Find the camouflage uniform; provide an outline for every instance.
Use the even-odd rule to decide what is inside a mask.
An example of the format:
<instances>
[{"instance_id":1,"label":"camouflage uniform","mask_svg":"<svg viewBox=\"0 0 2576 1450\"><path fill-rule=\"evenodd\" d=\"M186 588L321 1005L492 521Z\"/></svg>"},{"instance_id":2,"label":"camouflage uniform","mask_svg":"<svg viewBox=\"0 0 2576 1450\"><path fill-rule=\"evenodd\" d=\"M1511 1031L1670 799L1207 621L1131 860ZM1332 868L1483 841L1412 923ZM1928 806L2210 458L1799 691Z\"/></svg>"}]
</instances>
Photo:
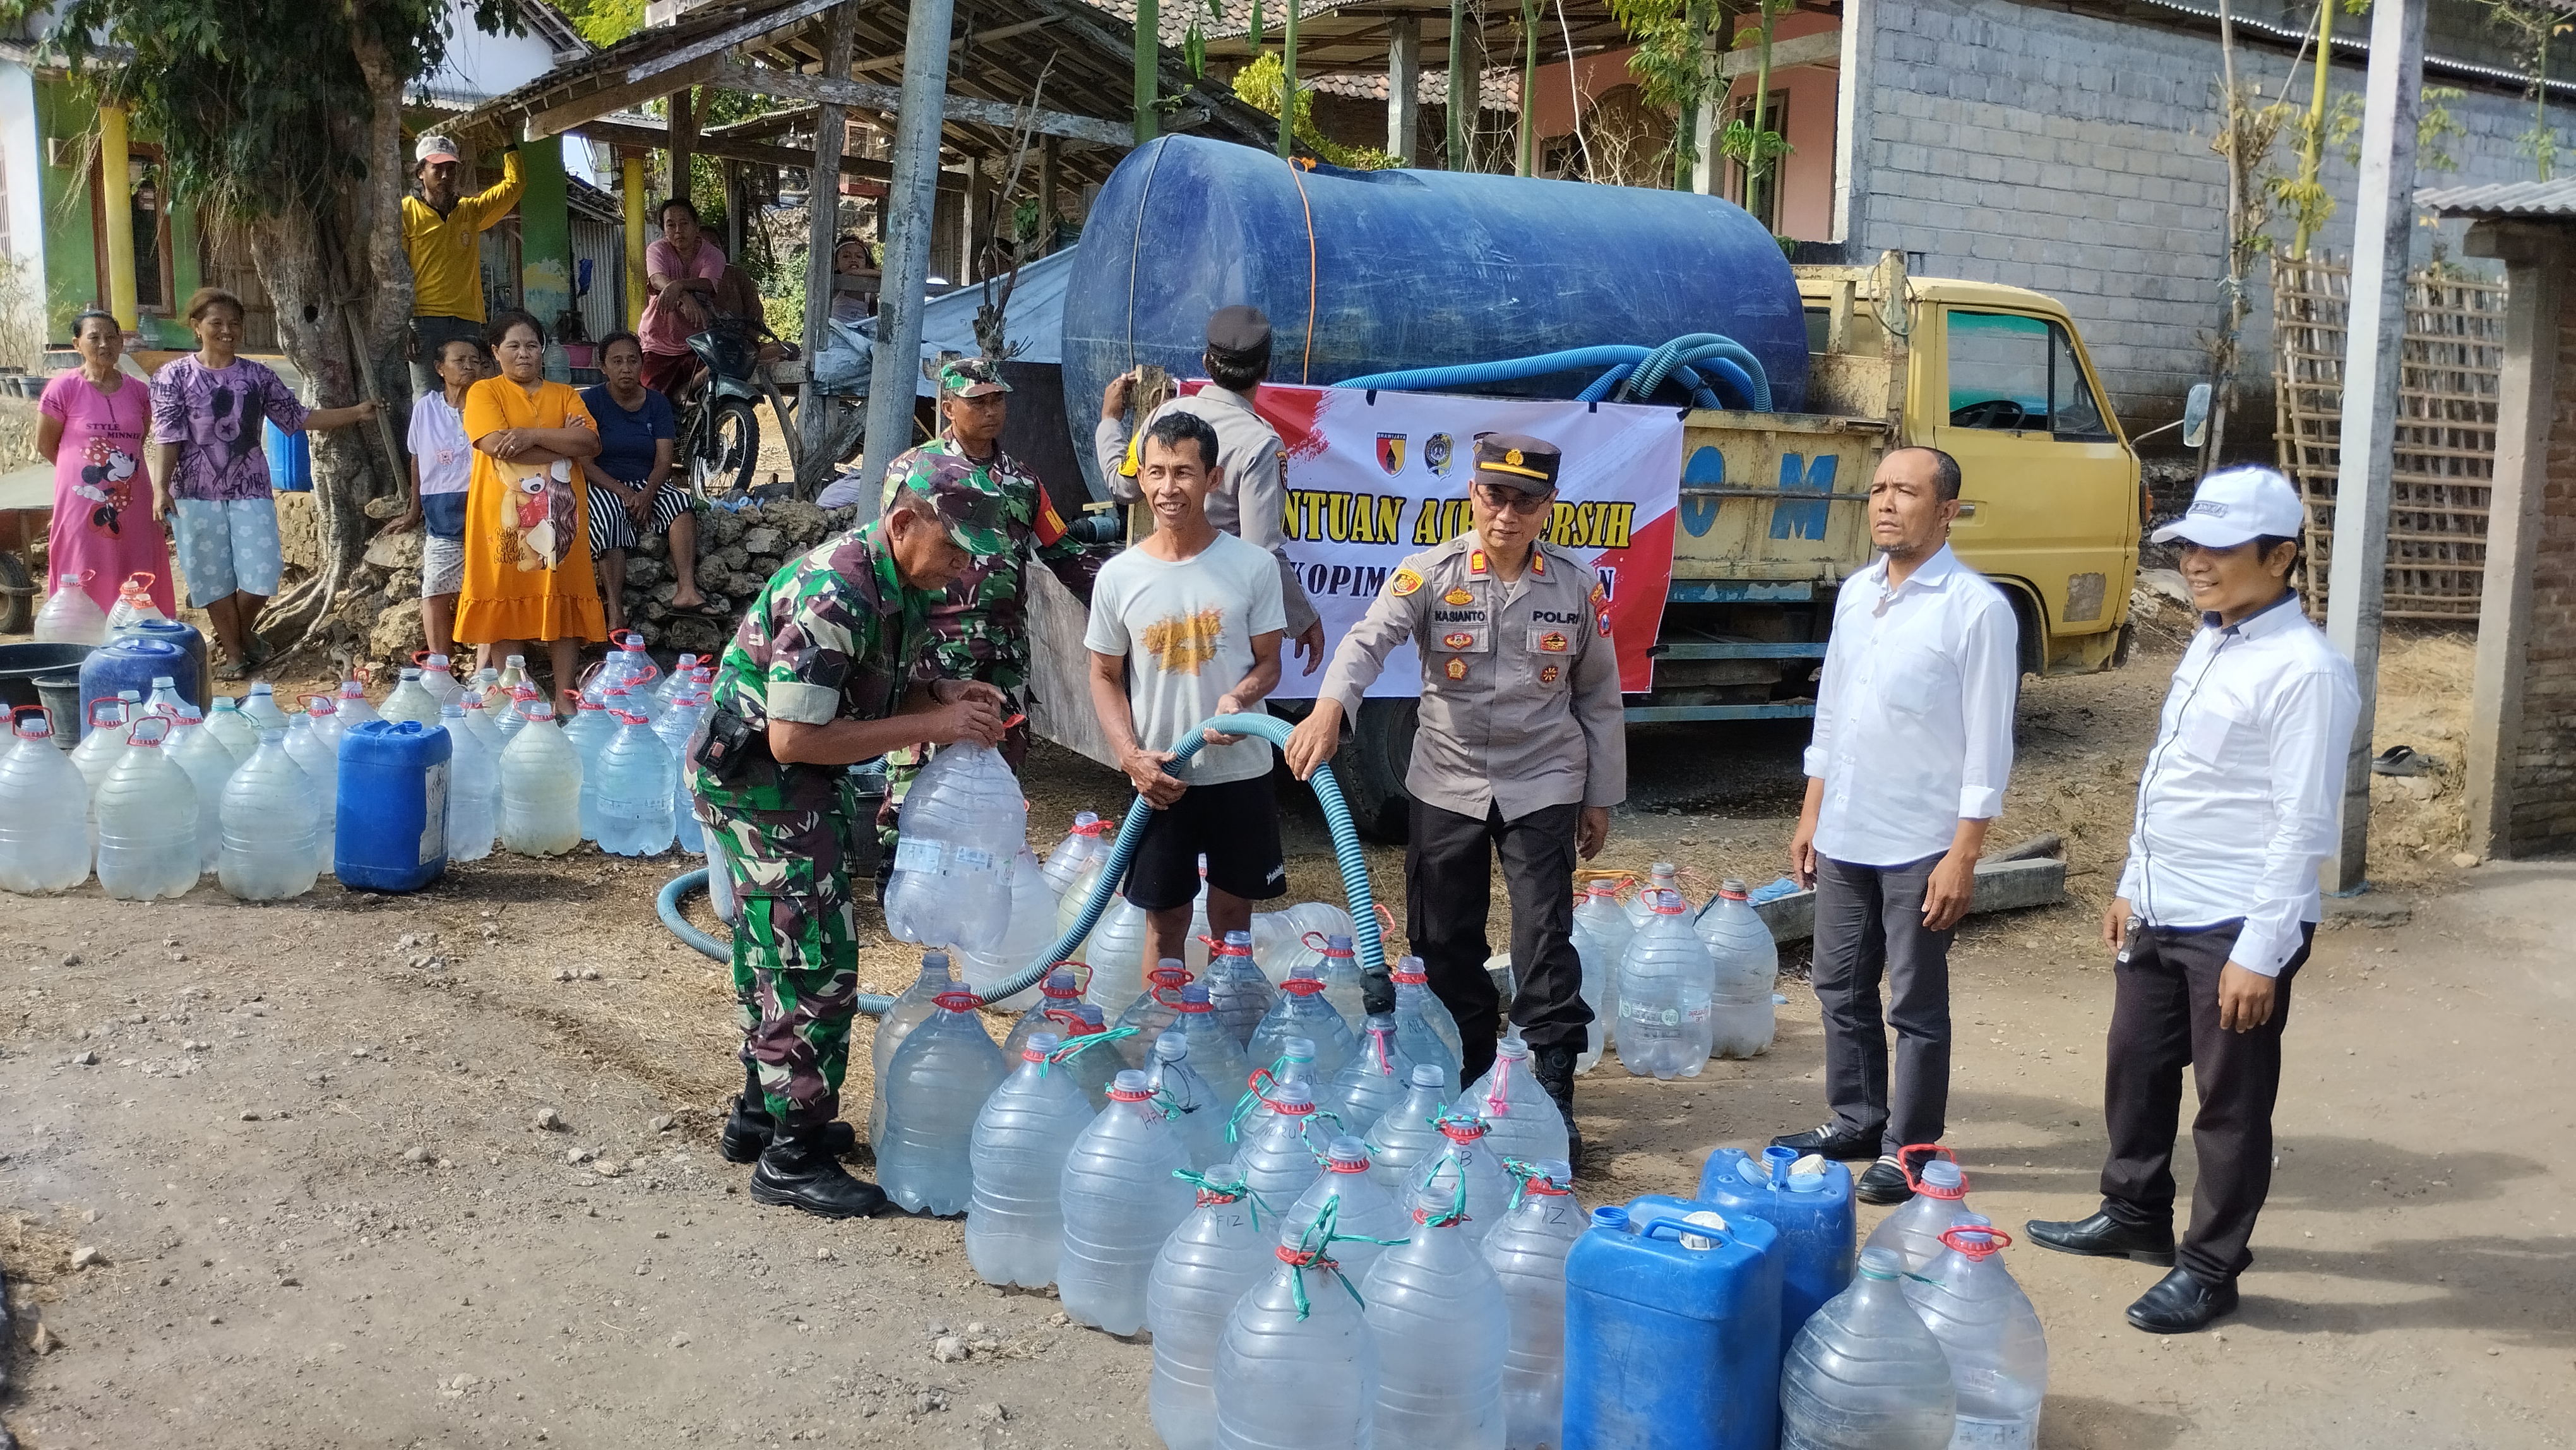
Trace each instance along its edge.
<instances>
[{"instance_id":1,"label":"camouflage uniform","mask_svg":"<svg viewBox=\"0 0 2576 1450\"><path fill-rule=\"evenodd\" d=\"M742 904L731 956L747 1065L757 1074L772 1119L788 1129L819 1127L836 1119L857 989L847 835L859 821L845 792L848 776L841 766L778 763L763 748L743 763L729 783L702 766L692 768L698 814ZM759 731L773 718L807 724L888 717L898 710L928 640L926 619L941 595L903 586L877 522L818 546L780 570L753 601L722 658L712 697Z\"/></svg>"}]
</instances>

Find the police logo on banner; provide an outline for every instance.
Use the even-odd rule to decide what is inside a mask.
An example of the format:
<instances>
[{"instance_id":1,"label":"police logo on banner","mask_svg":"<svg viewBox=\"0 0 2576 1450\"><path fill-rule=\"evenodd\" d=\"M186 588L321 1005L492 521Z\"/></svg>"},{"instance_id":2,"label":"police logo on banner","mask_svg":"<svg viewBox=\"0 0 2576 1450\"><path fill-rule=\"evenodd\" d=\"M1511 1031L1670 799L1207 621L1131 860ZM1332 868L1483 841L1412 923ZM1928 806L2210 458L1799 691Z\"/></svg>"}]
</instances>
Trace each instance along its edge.
<instances>
[{"instance_id":1,"label":"police logo on banner","mask_svg":"<svg viewBox=\"0 0 2576 1450\"><path fill-rule=\"evenodd\" d=\"M1455 445L1452 436L1444 431L1429 436L1422 451L1422 460L1426 468L1436 476L1445 476L1449 472L1454 456Z\"/></svg>"}]
</instances>

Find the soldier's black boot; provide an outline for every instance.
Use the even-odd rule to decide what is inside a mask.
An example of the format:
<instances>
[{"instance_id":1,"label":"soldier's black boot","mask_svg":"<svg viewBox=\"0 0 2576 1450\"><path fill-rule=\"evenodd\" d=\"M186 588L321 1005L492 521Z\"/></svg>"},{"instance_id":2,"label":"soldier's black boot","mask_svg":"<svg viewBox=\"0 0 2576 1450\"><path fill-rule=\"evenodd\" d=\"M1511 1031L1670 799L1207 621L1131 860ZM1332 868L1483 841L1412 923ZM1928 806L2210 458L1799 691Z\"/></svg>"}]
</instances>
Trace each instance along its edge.
<instances>
[{"instance_id":1,"label":"soldier's black boot","mask_svg":"<svg viewBox=\"0 0 2576 1450\"><path fill-rule=\"evenodd\" d=\"M1576 1117L1573 1099L1577 1050L1570 1046L1554 1046L1534 1049L1532 1054L1533 1076L1558 1107L1564 1119L1568 1137L1568 1162L1577 1173L1582 1169L1583 1143Z\"/></svg>"},{"instance_id":2,"label":"soldier's black boot","mask_svg":"<svg viewBox=\"0 0 2576 1450\"><path fill-rule=\"evenodd\" d=\"M750 1195L754 1201L767 1205L791 1207L826 1218L870 1217L886 1206L886 1196L874 1185L851 1175L838 1164L821 1129L777 1134L760 1156L751 1178Z\"/></svg>"},{"instance_id":3,"label":"soldier's black boot","mask_svg":"<svg viewBox=\"0 0 2576 1450\"><path fill-rule=\"evenodd\" d=\"M720 1137L720 1150L726 1161L744 1165L756 1161L771 1143L775 1125L765 1106L765 1098L758 1086L755 1071L747 1067L745 1091L737 1097ZM824 1144L835 1158L849 1157L856 1150L857 1136L854 1125L837 1120L824 1128Z\"/></svg>"}]
</instances>

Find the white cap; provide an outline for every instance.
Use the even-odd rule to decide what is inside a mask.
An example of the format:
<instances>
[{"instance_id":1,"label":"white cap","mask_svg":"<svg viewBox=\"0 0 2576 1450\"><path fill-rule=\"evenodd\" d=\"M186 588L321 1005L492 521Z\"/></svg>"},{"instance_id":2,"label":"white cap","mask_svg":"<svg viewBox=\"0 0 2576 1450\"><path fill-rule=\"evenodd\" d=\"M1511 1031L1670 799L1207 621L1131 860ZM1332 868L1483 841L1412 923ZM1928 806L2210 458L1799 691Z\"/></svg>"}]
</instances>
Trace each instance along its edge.
<instances>
[{"instance_id":1,"label":"white cap","mask_svg":"<svg viewBox=\"0 0 2576 1450\"><path fill-rule=\"evenodd\" d=\"M454 140L444 135L431 133L418 138L415 148L415 166L436 162L454 162L459 160L459 148Z\"/></svg>"},{"instance_id":2,"label":"white cap","mask_svg":"<svg viewBox=\"0 0 2576 1450\"><path fill-rule=\"evenodd\" d=\"M2217 549L2233 548L2260 537L2301 538L2306 514L2296 490L2283 475L2267 467L2249 465L2222 469L2201 479L2192 503L2181 518L2155 531L2151 542L2166 543L2179 539Z\"/></svg>"}]
</instances>

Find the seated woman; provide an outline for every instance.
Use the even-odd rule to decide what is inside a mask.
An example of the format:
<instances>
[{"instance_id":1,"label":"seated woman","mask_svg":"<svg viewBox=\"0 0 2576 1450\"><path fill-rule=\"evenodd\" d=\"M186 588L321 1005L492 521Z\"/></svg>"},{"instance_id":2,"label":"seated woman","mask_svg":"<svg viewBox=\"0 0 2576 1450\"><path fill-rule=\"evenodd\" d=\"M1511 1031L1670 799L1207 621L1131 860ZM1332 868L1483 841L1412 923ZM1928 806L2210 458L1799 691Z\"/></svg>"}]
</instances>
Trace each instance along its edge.
<instances>
[{"instance_id":1,"label":"seated woman","mask_svg":"<svg viewBox=\"0 0 2576 1450\"><path fill-rule=\"evenodd\" d=\"M573 687L582 644L608 638L589 557L588 487L583 465L601 450L596 427L574 387L542 378L545 330L533 316L516 309L499 314L486 331L502 374L476 383L467 391L462 412L464 431L474 450L467 505L465 574L454 627L457 640L478 645L478 663L492 664L512 654L529 654L528 641L547 644L557 692Z\"/></svg>"},{"instance_id":2,"label":"seated woman","mask_svg":"<svg viewBox=\"0 0 2576 1450\"><path fill-rule=\"evenodd\" d=\"M689 493L672 480L675 430L672 407L663 395L642 385L643 355L636 333L621 330L606 335L596 354L605 381L581 390L582 402L597 426L601 452L585 467L592 493L588 538L599 574L608 630L612 637L627 626L623 597L627 550L638 544L642 532L667 532L674 589L673 609L701 613L707 605L695 582L696 522Z\"/></svg>"}]
</instances>

